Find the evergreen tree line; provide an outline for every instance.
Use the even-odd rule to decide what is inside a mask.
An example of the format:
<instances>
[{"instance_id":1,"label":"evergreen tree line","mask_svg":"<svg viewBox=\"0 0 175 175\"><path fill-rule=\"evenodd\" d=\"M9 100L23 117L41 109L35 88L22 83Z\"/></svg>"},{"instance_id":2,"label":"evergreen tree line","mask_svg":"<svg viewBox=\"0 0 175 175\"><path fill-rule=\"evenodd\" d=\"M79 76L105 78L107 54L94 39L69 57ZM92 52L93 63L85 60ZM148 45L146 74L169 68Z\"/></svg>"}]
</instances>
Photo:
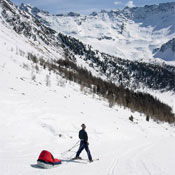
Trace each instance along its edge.
<instances>
[{"instance_id":1,"label":"evergreen tree line","mask_svg":"<svg viewBox=\"0 0 175 175\"><path fill-rule=\"evenodd\" d=\"M28 59L33 61L35 63L39 63L45 70L46 68L50 71L54 71L56 73L69 80L77 83L81 85L81 87L85 87L91 89L92 92L107 99L109 103L110 108L111 107L116 104L126 107L131 109L132 112L137 111L151 117L151 118L155 120L164 121L170 123L174 123L175 121L175 116L172 112L172 108L167 105L161 102L160 101L149 94L144 93L140 92L135 92L126 88L125 89L123 85L117 86L111 82L107 82L98 77L93 76L89 71L81 67L79 67L74 63L68 59L64 60L57 60L50 62L43 59L39 59L31 54L29 54Z\"/></svg>"},{"instance_id":2,"label":"evergreen tree line","mask_svg":"<svg viewBox=\"0 0 175 175\"><path fill-rule=\"evenodd\" d=\"M167 90L171 90L175 91L175 67L173 66L167 65L165 64L161 65L141 62L135 61L126 60L116 57L97 51L92 50L91 46L87 46L85 45L80 41L74 38L59 33L59 37L62 43L65 48L67 55L69 52L69 57L73 58L75 56L71 55L70 50L76 55L78 55L88 63L90 67L93 67L96 71L100 71L102 75L104 75L109 79L114 82L121 84L121 83L126 87L137 89L141 86L149 88L156 90L167 91Z\"/></svg>"}]
</instances>

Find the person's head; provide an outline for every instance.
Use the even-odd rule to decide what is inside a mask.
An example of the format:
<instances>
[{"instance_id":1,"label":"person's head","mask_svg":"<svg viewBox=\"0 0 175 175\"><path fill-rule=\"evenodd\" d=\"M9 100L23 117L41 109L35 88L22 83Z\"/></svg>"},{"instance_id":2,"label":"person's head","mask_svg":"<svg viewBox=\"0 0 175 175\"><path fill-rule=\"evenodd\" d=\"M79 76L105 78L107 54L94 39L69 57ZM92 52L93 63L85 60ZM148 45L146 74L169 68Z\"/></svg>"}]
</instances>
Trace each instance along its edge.
<instances>
[{"instance_id":1,"label":"person's head","mask_svg":"<svg viewBox=\"0 0 175 175\"><path fill-rule=\"evenodd\" d=\"M84 124L81 125L82 129L86 129L86 125Z\"/></svg>"}]
</instances>

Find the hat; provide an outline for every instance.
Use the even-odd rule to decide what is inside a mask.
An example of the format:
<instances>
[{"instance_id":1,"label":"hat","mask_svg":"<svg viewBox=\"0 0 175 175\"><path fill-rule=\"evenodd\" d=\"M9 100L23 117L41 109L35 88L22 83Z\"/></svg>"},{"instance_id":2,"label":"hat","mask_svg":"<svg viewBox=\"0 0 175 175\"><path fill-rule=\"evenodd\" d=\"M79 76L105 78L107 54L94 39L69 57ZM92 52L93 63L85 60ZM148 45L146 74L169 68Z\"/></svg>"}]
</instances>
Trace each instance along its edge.
<instances>
[{"instance_id":1,"label":"hat","mask_svg":"<svg viewBox=\"0 0 175 175\"><path fill-rule=\"evenodd\" d=\"M83 127L83 128L87 126L84 124L82 124L81 127Z\"/></svg>"}]
</instances>

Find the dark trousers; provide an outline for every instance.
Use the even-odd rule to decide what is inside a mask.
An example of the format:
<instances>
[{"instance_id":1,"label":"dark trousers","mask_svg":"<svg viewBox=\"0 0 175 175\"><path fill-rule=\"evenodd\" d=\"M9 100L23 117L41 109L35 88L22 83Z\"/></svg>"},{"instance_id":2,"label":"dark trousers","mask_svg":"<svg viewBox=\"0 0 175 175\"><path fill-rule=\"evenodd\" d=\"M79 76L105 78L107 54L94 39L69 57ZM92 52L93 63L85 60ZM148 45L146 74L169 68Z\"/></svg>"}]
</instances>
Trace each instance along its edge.
<instances>
[{"instance_id":1,"label":"dark trousers","mask_svg":"<svg viewBox=\"0 0 175 175\"><path fill-rule=\"evenodd\" d=\"M88 158L91 162L92 158L88 145L88 143L84 141L81 141L80 144L79 150L77 152L76 157L79 157L80 154L83 150L84 148L86 150L88 157Z\"/></svg>"}]
</instances>

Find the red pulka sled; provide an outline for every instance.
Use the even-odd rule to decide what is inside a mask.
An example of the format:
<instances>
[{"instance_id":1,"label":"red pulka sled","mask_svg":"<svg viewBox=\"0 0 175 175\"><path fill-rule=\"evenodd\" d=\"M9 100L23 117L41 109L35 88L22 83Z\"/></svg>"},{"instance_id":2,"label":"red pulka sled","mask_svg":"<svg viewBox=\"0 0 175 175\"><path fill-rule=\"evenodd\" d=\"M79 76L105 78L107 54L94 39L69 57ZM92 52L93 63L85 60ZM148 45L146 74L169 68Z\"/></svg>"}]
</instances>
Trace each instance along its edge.
<instances>
[{"instance_id":1,"label":"red pulka sled","mask_svg":"<svg viewBox=\"0 0 175 175\"><path fill-rule=\"evenodd\" d=\"M42 168L47 168L45 169L51 168L60 164L61 164L61 160L57 159L55 159L51 153L49 151L43 150L40 154L38 159L37 161L37 165Z\"/></svg>"}]
</instances>

